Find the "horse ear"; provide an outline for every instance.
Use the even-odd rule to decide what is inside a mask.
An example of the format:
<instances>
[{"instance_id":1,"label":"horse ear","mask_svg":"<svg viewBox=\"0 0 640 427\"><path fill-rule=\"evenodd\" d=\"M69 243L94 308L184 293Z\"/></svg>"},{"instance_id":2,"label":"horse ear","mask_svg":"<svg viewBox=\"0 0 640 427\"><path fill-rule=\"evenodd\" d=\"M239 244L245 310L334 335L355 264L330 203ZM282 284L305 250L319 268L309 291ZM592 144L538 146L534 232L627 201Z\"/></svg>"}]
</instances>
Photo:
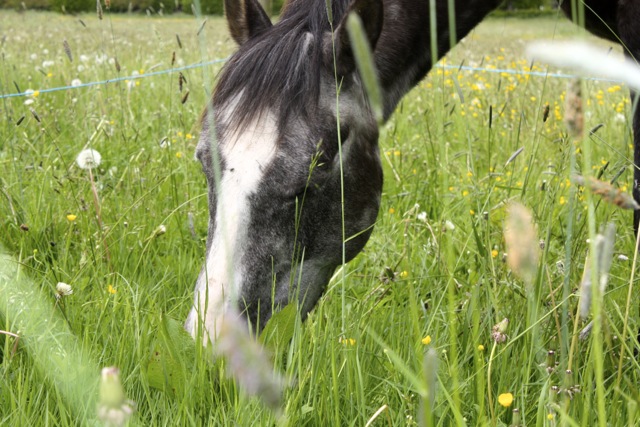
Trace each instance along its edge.
<instances>
[{"instance_id":1,"label":"horse ear","mask_svg":"<svg viewBox=\"0 0 640 427\"><path fill-rule=\"evenodd\" d=\"M272 24L267 14L257 0L225 0L224 4L229 28L231 35L236 42L241 45L262 32L270 28Z\"/></svg>"},{"instance_id":2,"label":"horse ear","mask_svg":"<svg viewBox=\"0 0 640 427\"><path fill-rule=\"evenodd\" d=\"M337 71L339 75L345 75L351 72L355 69L355 61L351 45L347 28L347 20L350 13L357 13L361 19L372 51L374 50L379 37L382 31L384 15L383 0L353 0L337 28L335 40L335 50ZM329 52L329 58L333 59L332 52ZM333 64L332 60L328 63Z\"/></svg>"}]
</instances>

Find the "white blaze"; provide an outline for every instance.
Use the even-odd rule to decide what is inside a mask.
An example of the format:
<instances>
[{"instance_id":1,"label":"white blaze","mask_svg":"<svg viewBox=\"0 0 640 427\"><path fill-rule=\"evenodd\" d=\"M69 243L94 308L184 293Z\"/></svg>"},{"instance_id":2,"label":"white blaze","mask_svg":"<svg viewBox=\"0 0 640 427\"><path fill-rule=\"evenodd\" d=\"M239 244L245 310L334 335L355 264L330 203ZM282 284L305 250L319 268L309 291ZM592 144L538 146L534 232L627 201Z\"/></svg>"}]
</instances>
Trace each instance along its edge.
<instances>
[{"instance_id":1,"label":"white blaze","mask_svg":"<svg viewBox=\"0 0 640 427\"><path fill-rule=\"evenodd\" d=\"M215 341L225 313L229 312L240 294L243 272L242 259L243 249L247 242L247 229L251 216L249 199L250 195L256 192L266 169L276 154L277 130L276 121L272 114L264 113L259 120L255 120L228 135L220 142L219 147L224 165L217 193L215 229L210 250L205 263L206 273L200 277L196 285L194 305L187 320L186 327L195 339L198 318L203 322L204 342ZM231 102L229 113L218 115L223 120L232 115L236 102Z\"/></svg>"}]
</instances>

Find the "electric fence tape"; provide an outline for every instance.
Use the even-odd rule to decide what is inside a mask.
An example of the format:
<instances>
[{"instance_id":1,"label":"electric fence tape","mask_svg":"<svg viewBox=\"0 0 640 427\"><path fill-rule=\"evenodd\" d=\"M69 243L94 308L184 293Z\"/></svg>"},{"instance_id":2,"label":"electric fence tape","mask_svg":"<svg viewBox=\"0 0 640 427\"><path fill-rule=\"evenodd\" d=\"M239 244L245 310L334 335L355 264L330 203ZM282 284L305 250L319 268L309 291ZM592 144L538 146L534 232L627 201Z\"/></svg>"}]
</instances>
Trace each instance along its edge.
<instances>
[{"instance_id":1,"label":"electric fence tape","mask_svg":"<svg viewBox=\"0 0 640 427\"><path fill-rule=\"evenodd\" d=\"M130 80L134 80L174 73L186 70L193 69L216 64L226 62L228 58L211 60L210 61L197 63L185 66L141 74L121 77L99 81L84 83L72 86L64 86L37 90L40 94L49 93L60 91L72 90ZM564 79L575 78L580 76L569 74L544 72L493 68L483 68L461 65L437 65L433 68L474 72L483 72L504 74L525 76L526 75L537 77L547 77ZM6 94L0 95L0 99L28 96L32 95L33 91L25 91L25 92ZM621 83L620 81L593 77L582 77L587 80L609 83Z\"/></svg>"}]
</instances>

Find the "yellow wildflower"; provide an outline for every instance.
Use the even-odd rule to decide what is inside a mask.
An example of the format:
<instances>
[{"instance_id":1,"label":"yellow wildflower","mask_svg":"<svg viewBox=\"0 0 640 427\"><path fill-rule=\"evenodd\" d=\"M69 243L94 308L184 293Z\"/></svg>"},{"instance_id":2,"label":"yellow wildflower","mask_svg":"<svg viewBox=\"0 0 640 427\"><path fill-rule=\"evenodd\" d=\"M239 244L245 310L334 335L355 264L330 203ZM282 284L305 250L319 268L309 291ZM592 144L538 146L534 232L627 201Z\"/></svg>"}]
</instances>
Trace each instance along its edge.
<instances>
[{"instance_id":1,"label":"yellow wildflower","mask_svg":"<svg viewBox=\"0 0 640 427\"><path fill-rule=\"evenodd\" d=\"M421 341L423 345L429 345L431 343L432 339L429 334L428 336L427 334Z\"/></svg>"},{"instance_id":2,"label":"yellow wildflower","mask_svg":"<svg viewBox=\"0 0 640 427\"><path fill-rule=\"evenodd\" d=\"M338 341L346 346L353 346L356 344L356 340L353 338L344 338L340 337Z\"/></svg>"},{"instance_id":3,"label":"yellow wildflower","mask_svg":"<svg viewBox=\"0 0 640 427\"><path fill-rule=\"evenodd\" d=\"M513 403L514 397L512 393L503 393L498 396L498 401L501 406L505 407L509 407Z\"/></svg>"},{"instance_id":4,"label":"yellow wildflower","mask_svg":"<svg viewBox=\"0 0 640 427\"><path fill-rule=\"evenodd\" d=\"M73 214L68 214L66 217L68 221L72 222L76 220L77 218L77 216Z\"/></svg>"},{"instance_id":5,"label":"yellow wildflower","mask_svg":"<svg viewBox=\"0 0 640 427\"><path fill-rule=\"evenodd\" d=\"M110 284L109 283L107 290L109 294L116 294L117 290Z\"/></svg>"}]
</instances>

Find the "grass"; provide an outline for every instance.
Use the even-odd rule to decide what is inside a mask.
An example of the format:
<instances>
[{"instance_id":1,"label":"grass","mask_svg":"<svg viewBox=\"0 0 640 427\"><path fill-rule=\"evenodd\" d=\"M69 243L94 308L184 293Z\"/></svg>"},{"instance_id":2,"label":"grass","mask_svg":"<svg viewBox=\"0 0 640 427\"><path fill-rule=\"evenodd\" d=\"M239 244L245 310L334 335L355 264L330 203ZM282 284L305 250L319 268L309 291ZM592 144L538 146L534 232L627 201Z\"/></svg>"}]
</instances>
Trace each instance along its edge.
<instances>
[{"instance_id":1,"label":"grass","mask_svg":"<svg viewBox=\"0 0 640 427\"><path fill-rule=\"evenodd\" d=\"M182 374L182 387L172 393L149 386L146 369L155 348L163 342L164 319L184 320L192 302L192 288L203 259L207 222L205 179L193 157L198 132L197 121L219 65L185 71L186 84L181 93L176 73L100 86L2 100L3 124L0 128L0 242L11 258L2 260L4 288L20 299L2 298L0 329L21 335L14 353L15 338L0 335L0 425L79 425L93 420L100 367L118 366L127 396L137 404L131 425L385 425L512 425L517 407L522 425L593 425L604 416L610 425L636 425L639 367L634 355L636 340L620 338L637 336L638 309L632 304L630 321L623 322L635 243L629 213L595 199L571 183L572 168L607 181L621 173L615 184L628 192L632 179L628 91L612 83L586 81L584 98L586 130L604 124L595 134L577 142L568 137L563 124L566 80L438 68L402 101L392 119L382 128L380 142L386 179L381 210L374 234L362 254L346 266L343 279L333 281L305 324L296 323L292 341L275 349L274 363L290 382L279 419L254 398L246 397L226 375L223 361L210 362L199 348L171 369ZM2 45L0 90L4 93L69 85L74 78L87 82L171 68L175 51L175 66L228 56L234 49L221 18L209 18L204 27L193 17L106 16L101 22L93 14L74 18L50 14L1 12L2 28L10 28ZM448 56L445 63L527 71L531 67L522 50L529 39L574 37L579 32L562 18L520 19L488 19ZM601 303L601 334L570 346L575 324L579 332L587 322L574 323L589 234L589 205L595 229L611 221L618 227L609 284ZM518 201L531 210L543 249L533 288L529 289L507 265L503 225L509 201ZM104 157L93 177L75 166L75 155L89 145ZM506 343L494 343L491 328L508 318ZM56 282L70 283L74 294L56 300ZM98 226L91 179L95 181L103 227ZM512 393L514 401L507 409L498 403L499 394ZM512 162L506 161L522 146L525 150ZM547 122L542 120L545 104L551 108ZM65 54L64 39L69 45L74 62ZM571 353L571 373L565 373ZM199 30L207 43L198 43Z\"/></svg>"}]
</instances>

